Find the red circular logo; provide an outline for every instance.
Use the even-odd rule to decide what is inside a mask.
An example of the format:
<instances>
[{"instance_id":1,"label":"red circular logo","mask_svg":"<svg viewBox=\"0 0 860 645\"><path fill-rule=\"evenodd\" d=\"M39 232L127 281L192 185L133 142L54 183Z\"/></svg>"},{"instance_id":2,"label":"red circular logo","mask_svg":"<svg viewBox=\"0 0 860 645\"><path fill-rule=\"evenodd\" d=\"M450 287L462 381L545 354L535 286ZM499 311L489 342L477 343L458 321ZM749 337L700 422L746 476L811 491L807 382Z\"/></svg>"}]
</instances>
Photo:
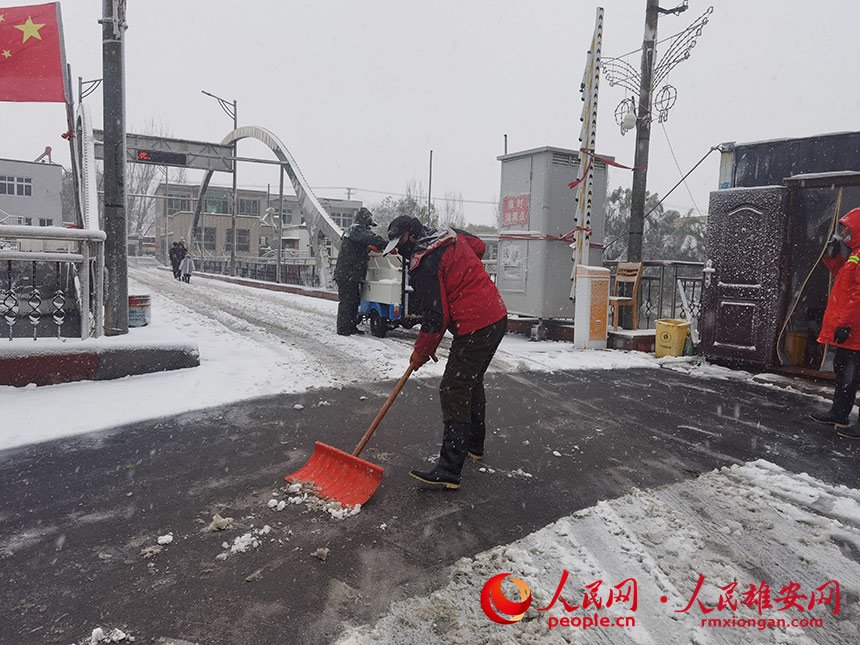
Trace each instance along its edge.
<instances>
[{"instance_id":1,"label":"red circular logo","mask_svg":"<svg viewBox=\"0 0 860 645\"><path fill-rule=\"evenodd\" d=\"M519 579L511 578L510 581L514 583L520 591L520 602L513 602L506 597L501 589L501 584L504 579L511 575L510 573L501 573L489 579L482 589L480 601L484 613L493 621L500 624L514 624L522 619L532 600L530 589L526 583ZM500 613L510 617L503 618Z\"/></svg>"}]
</instances>

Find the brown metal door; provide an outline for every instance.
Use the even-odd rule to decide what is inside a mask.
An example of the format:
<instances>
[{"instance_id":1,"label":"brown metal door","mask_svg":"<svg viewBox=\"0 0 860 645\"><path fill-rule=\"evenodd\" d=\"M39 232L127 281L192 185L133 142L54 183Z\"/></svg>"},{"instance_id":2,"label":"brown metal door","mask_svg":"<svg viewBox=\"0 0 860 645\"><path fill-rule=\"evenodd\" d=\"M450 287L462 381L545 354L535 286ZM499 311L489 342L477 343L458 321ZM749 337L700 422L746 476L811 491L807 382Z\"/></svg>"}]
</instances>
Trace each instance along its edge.
<instances>
[{"instance_id":1,"label":"brown metal door","mask_svg":"<svg viewBox=\"0 0 860 645\"><path fill-rule=\"evenodd\" d=\"M787 189L781 187L734 189L712 192L710 197L708 231L708 255L713 269L703 294L703 311L701 323L701 351L707 359L719 363L746 365L750 367L766 367L772 365L781 309L781 275L785 242Z\"/></svg>"}]
</instances>

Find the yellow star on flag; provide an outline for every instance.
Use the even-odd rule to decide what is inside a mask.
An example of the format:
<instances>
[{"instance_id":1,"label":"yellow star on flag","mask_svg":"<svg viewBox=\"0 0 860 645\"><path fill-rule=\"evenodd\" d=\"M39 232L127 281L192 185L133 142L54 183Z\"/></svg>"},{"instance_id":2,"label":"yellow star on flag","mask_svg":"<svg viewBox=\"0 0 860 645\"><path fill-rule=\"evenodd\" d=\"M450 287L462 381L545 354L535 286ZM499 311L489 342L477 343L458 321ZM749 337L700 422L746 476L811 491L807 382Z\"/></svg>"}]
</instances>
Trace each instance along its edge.
<instances>
[{"instance_id":1,"label":"yellow star on flag","mask_svg":"<svg viewBox=\"0 0 860 645\"><path fill-rule=\"evenodd\" d=\"M15 27L23 32L23 42L26 42L30 37L34 37L40 40L42 40L39 30L46 25L44 24L33 24L31 17L28 16L27 21L22 25L16 25Z\"/></svg>"},{"instance_id":2,"label":"yellow star on flag","mask_svg":"<svg viewBox=\"0 0 860 645\"><path fill-rule=\"evenodd\" d=\"M3 50L1 55L5 58L7 58L7 59L11 57L11 52L8 50Z\"/></svg>"}]
</instances>

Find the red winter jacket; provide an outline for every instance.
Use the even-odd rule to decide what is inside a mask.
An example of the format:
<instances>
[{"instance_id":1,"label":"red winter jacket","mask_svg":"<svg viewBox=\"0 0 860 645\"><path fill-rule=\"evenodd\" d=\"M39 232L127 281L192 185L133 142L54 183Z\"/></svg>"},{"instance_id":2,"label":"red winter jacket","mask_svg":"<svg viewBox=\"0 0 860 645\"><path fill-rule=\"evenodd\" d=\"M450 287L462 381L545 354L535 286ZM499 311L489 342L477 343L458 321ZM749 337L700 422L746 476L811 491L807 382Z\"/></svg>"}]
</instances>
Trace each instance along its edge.
<instances>
[{"instance_id":1,"label":"red winter jacket","mask_svg":"<svg viewBox=\"0 0 860 645\"><path fill-rule=\"evenodd\" d=\"M860 350L860 270L857 265L860 261L860 208L855 208L842 217L839 222L850 230L851 238L845 242L851 251L847 261L841 253L833 258L823 258L834 278L834 280L826 309L818 342L854 350ZM851 331L846 342L838 344L833 339L835 329L839 327L849 327Z\"/></svg>"},{"instance_id":2,"label":"red winter jacket","mask_svg":"<svg viewBox=\"0 0 860 645\"><path fill-rule=\"evenodd\" d=\"M448 228L434 231L434 236L419 240L410 261L409 276L413 291L410 297L410 310L422 315L420 334L414 346L416 352L424 356L433 355L447 329L455 336L468 334L498 322L508 314L503 301L481 260L487 245L474 235Z\"/></svg>"}]
</instances>

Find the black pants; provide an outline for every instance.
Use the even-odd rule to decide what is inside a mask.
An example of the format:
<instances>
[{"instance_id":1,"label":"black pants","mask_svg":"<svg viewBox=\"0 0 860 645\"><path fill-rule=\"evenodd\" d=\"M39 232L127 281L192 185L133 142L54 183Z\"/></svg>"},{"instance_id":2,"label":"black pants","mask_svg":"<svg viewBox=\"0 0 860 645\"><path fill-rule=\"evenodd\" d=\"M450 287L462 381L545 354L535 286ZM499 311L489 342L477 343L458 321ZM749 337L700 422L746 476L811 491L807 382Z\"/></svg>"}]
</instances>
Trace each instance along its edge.
<instances>
[{"instance_id":1,"label":"black pants","mask_svg":"<svg viewBox=\"0 0 860 645\"><path fill-rule=\"evenodd\" d=\"M342 334L349 334L355 330L360 300L361 287L362 283L360 281L348 280L340 280L337 282L339 299L337 317L337 333Z\"/></svg>"},{"instance_id":2,"label":"black pants","mask_svg":"<svg viewBox=\"0 0 860 645\"><path fill-rule=\"evenodd\" d=\"M493 324L471 333L455 337L452 343L445 371L440 384L440 397L443 423L461 423L470 424L472 420L472 403L484 403L486 399L483 382L484 375L507 329L507 317Z\"/></svg>"},{"instance_id":3,"label":"black pants","mask_svg":"<svg viewBox=\"0 0 860 645\"><path fill-rule=\"evenodd\" d=\"M173 274L175 279L179 280L181 277L179 266L178 262L174 264L172 264Z\"/></svg>"},{"instance_id":4,"label":"black pants","mask_svg":"<svg viewBox=\"0 0 860 645\"><path fill-rule=\"evenodd\" d=\"M857 391L860 386L860 350L852 350L836 346L833 364L836 380L832 411L836 417L847 419L853 407Z\"/></svg>"}]
</instances>

